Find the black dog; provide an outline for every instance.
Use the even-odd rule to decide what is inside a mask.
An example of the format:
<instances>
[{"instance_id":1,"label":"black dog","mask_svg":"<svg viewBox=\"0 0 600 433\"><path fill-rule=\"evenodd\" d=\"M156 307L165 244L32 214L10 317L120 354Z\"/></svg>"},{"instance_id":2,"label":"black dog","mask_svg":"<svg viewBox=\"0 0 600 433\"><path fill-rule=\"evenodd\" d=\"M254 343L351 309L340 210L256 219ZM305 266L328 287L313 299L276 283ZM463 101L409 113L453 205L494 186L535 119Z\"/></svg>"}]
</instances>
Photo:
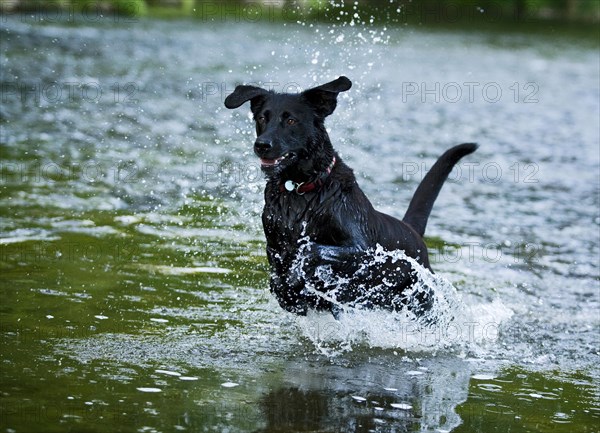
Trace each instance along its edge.
<instances>
[{"instance_id":1,"label":"black dog","mask_svg":"<svg viewBox=\"0 0 600 433\"><path fill-rule=\"evenodd\" d=\"M333 148L324 125L324 119L336 109L338 93L349 90L352 84L348 78L343 76L331 82L296 94L280 94L257 87L240 85L225 100L225 106L231 110L250 100L256 126L257 138L254 144L254 152L260 159L262 169L267 178L264 209L262 219L267 242L267 254L271 269L270 287L283 309L305 315L308 309L327 310L337 315L340 305L397 310L407 307L418 314L430 308L433 301L431 293L422 290L415 294L411 289L417 281L411 260L396 260L391 257L373 261L373 250L379 246L388 251L400 250L430 270L426 245L422 238L433 203L452 168L462 157L475 151L478 145L469 143L451 148L441 156L419 185L402 221L375 210L358 185L352 170L344 163ZM344 284L331 284L325 274L343 280Z\"/></svg>"}]
</instances>

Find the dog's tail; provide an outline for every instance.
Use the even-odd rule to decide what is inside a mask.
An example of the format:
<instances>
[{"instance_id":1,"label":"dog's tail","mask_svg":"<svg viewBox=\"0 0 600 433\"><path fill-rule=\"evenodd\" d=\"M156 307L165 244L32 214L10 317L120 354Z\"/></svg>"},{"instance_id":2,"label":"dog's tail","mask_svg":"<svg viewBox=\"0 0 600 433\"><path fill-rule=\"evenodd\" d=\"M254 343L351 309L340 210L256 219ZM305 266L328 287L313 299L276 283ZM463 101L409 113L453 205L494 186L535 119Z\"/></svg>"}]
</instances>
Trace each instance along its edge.
<instances>
[{"instance_id":1,"label":"dog's tail","mask_svg":"<svg viewBox=\"0 0 600 433\"><path fill-rule=\"evenodd\" d=\"M445 181L456 163L463 157L475 151L479 146L474 143L464 143L451 148L444 153L436 162L420 183L412 199L405 215L403 221L411 226L419 235L423 236L432 207Z\"/></svg>"}]
</instances>

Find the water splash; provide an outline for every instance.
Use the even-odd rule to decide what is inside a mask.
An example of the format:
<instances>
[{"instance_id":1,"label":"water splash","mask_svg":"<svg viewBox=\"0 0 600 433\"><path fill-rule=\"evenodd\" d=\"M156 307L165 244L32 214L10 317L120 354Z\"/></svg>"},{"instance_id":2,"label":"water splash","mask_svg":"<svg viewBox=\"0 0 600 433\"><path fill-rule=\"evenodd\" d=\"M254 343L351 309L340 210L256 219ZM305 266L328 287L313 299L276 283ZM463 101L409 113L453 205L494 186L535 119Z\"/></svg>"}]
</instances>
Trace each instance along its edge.
<instances>
[{"instance_id":1,"label":"water splash","mask_svg":"<svg viewBox=\"0 0 600 433\"><path fill-rule=\"evenodd\" d=\"M328 356L334 356L361 347L392 349L413 352L428 352L447 351L482 354L489 345L496 342L502 324L512 316L512 312L499 301L482 304L466 304L458 291L448 280L431 272L401 250L387 251L379 245L369 252L369 261L360 267L374 267L389 260L393 262L406 261L412 266L416 282L409 290L408 299L415 299L419 293L427 293L432 300L432 306L426 312L418 313L410 305L393 312L381 309L369 309L359 302L352 305L339 302L337 297L356 277L343 277L334 275L327 267L320 267L317 273L329 290L325 294L308 283L305 289L308 293L318 296L333 304L340 312L336 318L329 313L311 312L296 320L303 336L309 339L318 351ZM305 259L299 258L295 266L303 266ZM374 291L382 288L373 286Z\"/></svg>"}]
</instances>

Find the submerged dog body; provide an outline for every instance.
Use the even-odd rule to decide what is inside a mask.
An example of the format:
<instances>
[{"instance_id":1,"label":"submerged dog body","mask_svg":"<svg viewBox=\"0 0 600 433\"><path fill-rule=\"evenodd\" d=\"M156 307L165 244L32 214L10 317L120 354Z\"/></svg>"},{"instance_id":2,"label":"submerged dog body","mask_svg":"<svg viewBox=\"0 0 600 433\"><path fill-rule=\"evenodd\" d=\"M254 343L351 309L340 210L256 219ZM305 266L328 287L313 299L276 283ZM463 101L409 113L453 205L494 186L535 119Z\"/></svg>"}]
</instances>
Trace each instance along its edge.
<instances>
[{"instance_id":1,"label":"submerged dog body","mask_svg":"<svg viewBox=\"0 0 600 433\"><path fill-rule=\"evenodd\" d=\"M261 167L267 178L262 220L267 242L267 254L271 269L270 287L283 309L303 315L310 309L328 310L336 314L339 303L367 308L380 307L394 310L407 307L418 313L431 307L432 297L425 291L415 295L408 289L415 284L415 276L410 261L389 259L370 262L373 250L379 246L388 251L400 250L430 270L427 249L422 238L432 206L446 178L458 160L476 149L477 145L469 143L456 146L443 154L421 182L402 221L375 210L357 183L353 172L334 150L324 125L325 118L335 110L338 93L350 89L352 83L345 76L298 94L278 94L255 86L238 86L225 100L226 108L237 108L249 100L256 125L257 138L253 150L261 161ZM322 273L344 280L345 284L329 287Z\"/></svg>"}]
</instances>

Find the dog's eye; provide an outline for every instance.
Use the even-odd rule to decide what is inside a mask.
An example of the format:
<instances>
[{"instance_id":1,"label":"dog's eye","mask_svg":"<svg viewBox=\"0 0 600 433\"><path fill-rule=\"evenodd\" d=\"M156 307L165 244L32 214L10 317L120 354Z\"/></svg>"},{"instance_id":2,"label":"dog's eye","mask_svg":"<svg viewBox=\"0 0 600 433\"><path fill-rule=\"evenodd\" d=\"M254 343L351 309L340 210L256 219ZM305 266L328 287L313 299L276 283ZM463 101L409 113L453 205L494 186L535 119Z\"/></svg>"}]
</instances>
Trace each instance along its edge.
<instances>
[{"instance_id":1,"label":"dog's eye","mask_svg":"<svg viewBox=\"0 0 600 433\"><path fill-rule=\"evenodd\" d=\"M263 116L259 116L256 120L259 124L264 124L266 120L267 119Z\"/></svg>"},{"instance_id":2,"label":"dog's eye","mask_svg":"<svg viewBox=\"0 0 600 433\"><path fill-rule=\"evenodd\" d=\"M288 118L286 121L287 125L291 125L290 126L297 124L297 120L292 118Z\"/></svg>"}]
</instances>

